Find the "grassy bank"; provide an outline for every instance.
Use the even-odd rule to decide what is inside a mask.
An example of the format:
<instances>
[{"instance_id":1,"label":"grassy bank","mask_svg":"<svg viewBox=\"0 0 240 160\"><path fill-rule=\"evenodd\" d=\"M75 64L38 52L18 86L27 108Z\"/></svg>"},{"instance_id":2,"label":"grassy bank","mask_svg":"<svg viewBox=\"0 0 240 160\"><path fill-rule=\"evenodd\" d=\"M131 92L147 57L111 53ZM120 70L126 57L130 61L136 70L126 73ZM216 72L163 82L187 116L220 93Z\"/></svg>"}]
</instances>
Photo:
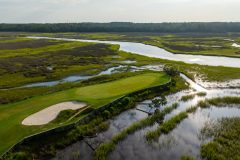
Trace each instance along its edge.
<instances>
[{"instance_id":1,"label":"grassy bank","mask_svg":"<svg viewBox=\"0 0 240 160\"><path fill-rule=\"evenodd\" d=\"M77 88L72 89L63 91L48 95L42 96L37 97L19 102L6 105L2 105L0 108L0 118L1 116L0 125L0 141L2 145L0 147L0 155L9 148L15 143L21 140L22 138L35 133L59 126L58 124L50 124L39 126L25 126L21 124L22 120L28 116L40 110L57 103L70 100L86 101L93 108L97 108L125 94L141 89L157 85L163 84L169 81L169 77L165 76L164 74L154 73L149 73L123 79L106 83ZM73 122L73 120L67 123Z\"/></svg>"}]
</instances>

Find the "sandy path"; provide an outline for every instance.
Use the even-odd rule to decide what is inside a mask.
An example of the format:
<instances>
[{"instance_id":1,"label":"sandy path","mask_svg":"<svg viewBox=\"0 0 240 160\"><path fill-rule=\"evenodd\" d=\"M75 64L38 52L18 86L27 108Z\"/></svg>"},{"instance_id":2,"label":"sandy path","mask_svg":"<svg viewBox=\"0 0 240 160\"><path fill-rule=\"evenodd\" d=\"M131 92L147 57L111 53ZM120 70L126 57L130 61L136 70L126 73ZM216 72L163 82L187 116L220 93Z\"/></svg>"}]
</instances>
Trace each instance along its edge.
<instances>
[{"instance_id":1,"label":"sandy path","mask_svg":"<svg viewBox=\"0 0 240 160\"><path fill-rule=\"evenodd\" d=\"M70 101L66 101L68 102L64 102L53 105L38 112L29 116L22 121L22 124L27 125L41 125L46 124L55 119L60 112L60 111L69 109L73 109L73 110L81 108L85 106L86 106L86 102Z\"/></svg>"}]
</instances>

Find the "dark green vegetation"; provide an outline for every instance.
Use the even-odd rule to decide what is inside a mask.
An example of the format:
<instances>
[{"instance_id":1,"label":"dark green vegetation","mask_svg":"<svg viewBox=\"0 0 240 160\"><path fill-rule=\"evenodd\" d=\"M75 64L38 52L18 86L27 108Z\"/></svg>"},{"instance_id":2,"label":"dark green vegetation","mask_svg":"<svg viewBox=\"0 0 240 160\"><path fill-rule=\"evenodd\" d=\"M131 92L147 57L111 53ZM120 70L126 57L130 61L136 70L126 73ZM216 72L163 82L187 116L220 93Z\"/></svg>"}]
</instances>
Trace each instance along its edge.
<instances>
[{"instance_id":1,"label":"dark green vegetation","mask_svg":"<svg viewBox=\"0 0 240 160\"><path fill-rule=\"evenodd\" d=\"M211 105L220 106L227 106L233 104L240 104L240 97L218 97L216 98L209 99L207 100Z\"/></svg>"},{"instance_id":2,"label":"dark green vegetation","mask_svg":"<svg viewBox=\"0 0 240 160\"><path fill-rule=\"evenodd\" d=\"M205 92L199 92L195 94L185 95L187 96L182 96L180 100L182 101L186 101L194 99L196 95L200 97L202 97L206 96L207 93Z\"/></svg>"},{"instance_id":3,"label":"dark green vegetation","mask_svg":"<svg viewBox=\"0 0 240 160\"><path fill-rule=\"evenodd\" d=\"M237 107L234 105L239 104L240 104L240 97L216 97L218 98L214 98L197 101L199 102L194 106L192 106L185 111L190 112L194 112L196 111L198 107L203 108L208 108L212 105L219 107L225 107L223 106L233 107Z\"/></svg>"},{"instance_id":4,"label":"dark green vegetation","mask_svg":"<svg viewBox=\"0 0 240 160\"><path fill-rule=\"evenodd\" d=\"M100 131L105 131L109 128L110 124L109 122L102 122L99 126ZM114 111L114 107L113 109L112 113ZM108 111L109 112L109 116L110 116L110 112Z\"/></svg>"},{"instance_id":5,"label":"dark green vegetation","mask_svg":"<svg viewBox=\"0 0 240 160\"><path fill-rule=\"evenodd\" d=\"M184 154L183 154L179 160L194 160L196 159L188 155Z\"/></svg>"},{"instance_id":6,"label":"dark green vegetation","mask_svg":"<svg viewBox=\"0 0 240 160\"><path fill-rule=\"evenodd\" d=\"M164 66L163 71L167 73L167 75L172 76L176 76L180 74L180 72L178 70L171 67Z\"/></svg>"},{"instance_id":7,"label":"dark green vegetation","mask_svg":"<svg viewBox=\"0 0 240 160\"><path fill-rule=\"evenodd\" d=\"M205 138L213 138L213 141L210 142L201 146L201 154L202 158L211 160L216 159L227 160L232 159L239 159L240 157L240 151L239 153L240 147L240 141L239 137L240 133L240 118L238 117L233 118L227 117L228 118L224 118L220 119L214 124L203 127L201 131L201 135Z\"/></svg>"},{"instance_id":8,"label":"dark green vegetation","mask_svg":"<svg viewBox=\"0 0 240 160\"><path fill-rule=\"evenodd\" d=\"M195 94L198 96L203 97L207 95L207 92L199 92Z\"/></svg>"},{"instance_id":9,"label":"dark green vegetation","mask_svg":"<svg viewBox=\"0 0 240 160\"><path fill-rule=\"evenodd\" d=\"M113 151L117 143L119 143L128 137L128 135L132 134L136 131L145 127L155 124L157 120L162 119L163 119L166 114L171 112L172 110L177 108L178 106L178 104L176 103L171 106L167 107L162 111L157 111L151 116L144 119L142 119L138 122L136 122L131 125L123 130L119 133L113 136L110 142L106 142L101 144L94 153L94 159L99 160L103 160L107 159L108 154L112 151Z\"/></svg>"},{"instance_id":10,"label":"dark green vegetation","mask_svg":"<svg viewBox=\"0 0 240 160\"><path fill-rule=\"evenodd\" d=\"M167 104L167 100L164 95L161 95L160 98L154 99L150 101L152 102L148 104L149 108L150 108L149 112L150 112L152 108L160 108L162 106Z\"/></svg>"},{"instance_id":11,"label":"dark green vegetation","mask_svg":"<svg viewBox=\"0 0 240 160\"><path fill-rule=\"evenodd\" d=\"M152 141L157 141L159 137L162 133L166 134L168 133L176 127L182 120L188 116L189 115L185 112L180 112L179 114L171 118L165 122L160 125L159 126L156 130L150 131L149 130L146 134L146 140L150 143L154 142Z\"/></svg>"},{"instance_id":12,"label":"dark green vegetation","mask_svg":"<svg viewBox=\"0 0 240 160\"><path fill-rule=\"evenodd\" d=\"M107 83L102 83L83 87L75 88L51 94L32 98L19 102L0 106L0 131L0 140L2 145L0 145L0 154L4 153L4 152L14 144L26 137L33 134L53 128L60 126L58 123L50 123L45 125L35 126L27 126L20 124L24 119L30 115L52 105L62 102L71 100L84 101L89 105L91 105L92 109L98 108L128 93L138 90L162 84L169 82L170 78L164 75L164 73L147 73L125 78ZM72 123L85 116L90 113L83 113L71 119L67 124ZM176 83L176 87L180 86L183 82ZM185 85L180 87L186 87Z\"/></svg>"},{"instance_id":13,"label":"dark green vegetation","mask_svg":"<svg viewBox=\"0 0 240 160\"><path fill-rule=\"evenodd\" d=\"M55 154L56 150L64 148L74 142L83 138L83 136L90 136L97 132L97 128L102 122L108 118L112 118L114 115L118 115L121 112L135 106L135 102L143 101L143 100L151 98L164 94L166 95L172 93L188 88L180 77L175 77L176 83L167 88L154 91L148 91L129 97L124 98L122 101L107 110L104 111L98 115L92 120L83 125L79 126L75 129L63 132L58 132L51 135L41 137L41 138L31 141L20 146L9 155L11 157L21 156L19 157L27 159L27 158L32 159L33 156L38 159L49 159ZM88 112L82 113L76 117L78 119L88 114L92 110L88 110ZM168 108L168 112L170 112L170 108ZM173 107L177 107L176 105ZM43 127L47 127L46 125Z\"/></svg>"},{"instance_id":14,"label":"dark green vegetation","mask_svg":"<svg viewBox=\"0 0 240 160\"><path fill-rule=\"evenodd\" d=\"M195 94L189 94L191 95L182 96L180 100L183 101L187 101L193 99L195 96Z\"/></svg>"},{"instance_id":15,"label":"dark green vegetation","mask_svg":"<svg viewBox=\"0 0 240 160\"><path fill-rule=\"evenodd\" d=\"M0 31L13 31L36 32L160 32L164 33L179 32L208 32L206 33L213 32L224 32L222 33L229 32L240 32L240 22L205 22L171 23L143 23L121 22L112 22L110 23L67 23L45 24L0 24Z\"/></svg>"}]
</instances>

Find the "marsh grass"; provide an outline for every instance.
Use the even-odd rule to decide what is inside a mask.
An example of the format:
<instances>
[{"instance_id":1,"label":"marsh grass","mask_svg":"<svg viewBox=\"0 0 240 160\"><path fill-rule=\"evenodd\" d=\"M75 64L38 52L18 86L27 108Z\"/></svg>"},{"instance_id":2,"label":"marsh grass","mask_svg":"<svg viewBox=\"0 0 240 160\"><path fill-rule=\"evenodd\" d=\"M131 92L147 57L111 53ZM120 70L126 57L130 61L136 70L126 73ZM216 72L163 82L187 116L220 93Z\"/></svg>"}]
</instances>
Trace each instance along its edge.
<instances>
[{"instance_id":1,"label":"marsh grass","mask_svg":"<svg viewBox=\"0 0 240 160\"><path fill-rule=\"evenodd\" d=\"M107 159L108 154L112 151L113 151L117 143L121 142L122 141L127 138L129 134L133 134L134 132L147 126L152 125L159 119L161 119L168 113L175 109L179 106L177 103L175 103L171 106L167 107L162 111L161 112L159 111L155 112L152 116L142 119L139 122L135 122L130 126L125 129L124 129L119 133L113 136L110 142L106 142L101 144L94 153L94 159Z\"/></svg>"},{"instance_id":2,"label":"marsh grass","mask_svg":"<svg viewBox=\"0 0 240 160\"><path fill-rule=\"evenodd\" d=\"M180 100L185 102L190 100L194 99L196 95L202 97L206 96L208 94L205 92L199 92L195 94L193 94L182 96Z\"/></svg>"},{"instance_id":3,"label":"marsh grass","mask_svg":"<svg viewBox=\"0 0 240 160\"><path fill-rule=\"evenodd\" d=\"M104 122L100 123L99 127L100 131L105 131L109 128L110 124L110 122Z\"/></svg>"},{"instance_id":4,"label":"marsh grass","mask_svg":"<svg viewBox=\"0 0 240 160\"><path fill-rule=\"evenodd\" d=\"M188 113L192 113L195 112L198 108L200 106L196 105L194 106L192 106L186 109L187 114Z\"/></svg>"},{"instance_id":5,"label":"marsh grass","mask_svg":"<svg viewBox=\"0 0 240 160\"><path fill-rule=\"evenodd\" d=\"M199 107L202 108L209 108L210 106L209 102L206 100L199 100L196 105L190 107L186 109L186 112L189 113L195 112Z\"/></svg>"},{"instance_id":6,"label":"marsh grass","mask_svg":"<svg viewBox=\"0 0 240 160\"><path fill-rule=\"evenodd\" d=\"M208 98L208 102L212 105L219 106L225 106L233 104L240 104L240 97L232 97L226 96L228 97L220 97L209 99Z\"/></svg>"},{"instance_id":7,"label":"marsh grass","mask_svg":"<svg viewBox=\"0 0 240 160\"><path fill-rule=\"evenodd\" d=\"M191 95L182 96L180 100L185 102L186 101L190 101L188 100L194 99L195 95L196 94L189 94Z\"/></svg>"},{"instance_id":8,"label":"marsh grass","mask_svg":"<svg viewBox=\"0 0 240 160\"><path fill-rule=\"evenodd\" d=\"M210 106L209 101L207 100L200 100L199 102L198 100L197 106L203 108L209 108Z\"/></svg>"},{"instance_id":9,"label":"marsh grass","mask_svg":"<svg viewBox=\"0 0 240 160\"><path fill-rule=\"evenodd\" d=\"M228 97L220 97L208 99L203 100L199 100L196 105L190 107L185 110L189 113L194 112L196 111L198 107L203 108L208 108L212 105L219 107L225 107L223 106L233 107L237 107L236 104L240 104L240 97L232 97L226 96Z\"/></svg>"},{"instance_id":10,"label":"marsh grass","mask_svg":"<svg viewBox=\"0 0 240 160\"><path fill-rule=\"evenodd\" d=\"M240 155L240 141L239 137L240 131L240 118L238 117L223 117L225 118L218 119L217 122L213 123L209 125L209 124L206 125L202 128L200 133L202 137L207 138L213 138L213 140L207 144L203 144L201 148L201 157L204 159L239 159Z\"/></svg>"},{"instance_id":11,"label":"marsh grass","mask_svg":"<svg viewBox=\"0 0 240 160\"><path fill-rule=\"evenodd\" d=\"M203 97L207 95L207 92L199 92L195 94L198 96Z\"/></svg>"},{"instance_id":12,"label":"marsh grass","mask_svg":"<svg viewBox=\"0 0 240 160\"><path fill-rule=\"evenodd\" d=\"M159 137L162 133L167 134L177 126L181 121L182 120L187 117L187 113L185 112L180 112L179 114L171 118L165 122L160 125L157 129L152 131L148 131L145 135L146 140L150 143L154 142L152 141L157 141Z\"/></svg>"},{"instance_id":13,"label":"marsh grass","mask_svg":"<svg viewBox=\"0 0 240 160\"><path fill-rule=\"evenodd\" d=\"M178 145L178 141L175 137L174 135L170 134L171 135L167 135L166 138L159 143L158 148L161 149L163 148L170 149L175 145Z\"/></svg>"},{"instance_id":14,"label":"marsh grass","mask_svg":"<svg viewBox=\"0 0 240 160\"><path fill-rule=\"evenodd\" d=\"M197 160L189 155L185 154L184 154L180 156L182 157L178 160Z\"/></svg>"}]
</instances>

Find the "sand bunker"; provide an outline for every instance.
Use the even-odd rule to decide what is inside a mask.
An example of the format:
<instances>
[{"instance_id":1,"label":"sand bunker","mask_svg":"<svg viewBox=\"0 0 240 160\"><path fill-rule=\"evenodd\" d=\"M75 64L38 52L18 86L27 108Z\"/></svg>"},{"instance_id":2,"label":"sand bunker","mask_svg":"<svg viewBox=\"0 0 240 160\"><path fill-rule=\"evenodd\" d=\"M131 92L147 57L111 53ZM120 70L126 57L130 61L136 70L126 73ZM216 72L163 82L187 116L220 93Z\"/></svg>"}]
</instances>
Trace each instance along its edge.
<instances>
[{"instance_id":1,"label":"sand bunker","mask_svg":"<svg viewBox=\"0 0 240 160\"><path fill-rule=\"evenodd\" d=\"M85 106L86 106L86 102L70 101L66 101L68 102L64 102L53 105L38 112L29 116L22 121L22 124L27 125L41 125L46 124L55 119L62 110L73 109L73 110L81 108Z\"/></svg>"}]
</instances>

